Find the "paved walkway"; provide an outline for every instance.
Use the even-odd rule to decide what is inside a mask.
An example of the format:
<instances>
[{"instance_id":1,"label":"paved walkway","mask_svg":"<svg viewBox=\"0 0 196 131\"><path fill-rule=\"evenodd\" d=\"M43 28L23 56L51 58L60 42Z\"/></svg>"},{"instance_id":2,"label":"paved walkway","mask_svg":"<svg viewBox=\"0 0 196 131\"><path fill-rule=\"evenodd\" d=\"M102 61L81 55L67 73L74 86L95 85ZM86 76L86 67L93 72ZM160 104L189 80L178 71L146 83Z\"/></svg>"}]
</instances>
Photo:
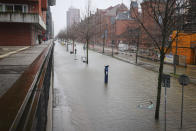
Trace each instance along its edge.
<instances>
[{"instance_id":1,"label":"paved walkway","mask_svg":"<svg viewBox=\"0 0 196 131\"><path fill-rule=\"evenodd\" d=\"M196 65L189 65L186 67L181 66L177 66L176 74L175 76L173 75L174 69L173 65L169 64L164 64L164 73L167 74L171 74L169 75L176 77L177 79L179 75L184 74L188 75L190 79L191 83L196 84ZM150 60L139 57L138 58L138 63L137 65L149 70L151 70L157 72L158 72L159 68L159 62L157 62ZM132 64L135 64L135 53L132 53L118 52L115 48L114 53L114 58L116 58ZM102 53L102 47L98 46L93 46L95 47L90 49L94 49L92 50ZM105 48L105 54L110 56L112 55L112 51L111 48ZM117 52L119 53L116 53Z\"/></svg>"},{"instance_id":2,"label":"paved walkway","mask_svg":"<svg viewBox=\"0 0 196 131\"><path fill-rule=\"evenodd\" d=\"M44 49L47 47L47 44L41 44L43 45L38 45L30 47L5 47L5 46L0 49L5 51L0 51L1 55L0 56L1 60L0 58L0 97L9 89L22 74L29 65L33 63L33 62L43 50Z\"/></svg>"},{"instance_id":3,"label":"paved walkway","mask_svg":"<svg viewBox=\"0 0 196 131\"><path fill-rule=\"evenodd\" d=\"M15 54L21 51L28 49L30 46L0 46L0 59L7 57L13 54Z\"/></svg>"}]
</instances>

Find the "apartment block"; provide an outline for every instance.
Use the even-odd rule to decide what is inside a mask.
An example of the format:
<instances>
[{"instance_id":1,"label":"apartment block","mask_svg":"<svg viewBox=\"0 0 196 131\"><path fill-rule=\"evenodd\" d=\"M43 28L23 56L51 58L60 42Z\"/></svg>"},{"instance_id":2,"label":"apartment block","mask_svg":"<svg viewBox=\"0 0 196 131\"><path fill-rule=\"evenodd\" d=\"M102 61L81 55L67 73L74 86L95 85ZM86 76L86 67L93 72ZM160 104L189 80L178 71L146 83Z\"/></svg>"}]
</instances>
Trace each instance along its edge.
<instances>
[{"instance_id":1,"label":"apartment block","mask_svg":"<svg viewBox=\"0 0 196 131\"><path fill-rule=\"evenodd\" d=\"M54 0L5 0L1 0L0 5L0 46L31 46L37 44L39 44L43 38L46 30L46 12L48 9L49 4L48 3L52 1L52 4L56 4Z\"/></svg>"},{"instance_id":2,"label":"apartment block","mask_svg":"<svg viewBox=\"0 0 196 131\"><path fill-rule=\"evenodd\" d=\"M68 9L70 10L67 11L67 28L69 28L75 23L79 23L80 21L80 10L72 7Z\"/></svg>"}]
</instances>

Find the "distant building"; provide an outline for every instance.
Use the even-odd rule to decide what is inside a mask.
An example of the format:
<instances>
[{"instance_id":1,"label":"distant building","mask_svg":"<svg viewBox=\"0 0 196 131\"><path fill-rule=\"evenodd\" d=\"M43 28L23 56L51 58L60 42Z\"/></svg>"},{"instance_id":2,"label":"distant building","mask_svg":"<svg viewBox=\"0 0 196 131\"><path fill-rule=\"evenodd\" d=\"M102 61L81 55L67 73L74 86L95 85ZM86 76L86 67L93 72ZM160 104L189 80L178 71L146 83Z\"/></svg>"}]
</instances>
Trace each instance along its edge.
<instances>
[{"instance_id":1,"label":"distant building","mask_svg":"<svg viewBox=\"0 0 196 131\"><path fill-rule=\"evenodd\" d=\"M103 39L105 39L105 42L106 46L112 45L111 44L113 39L114 41L116 34L116 32L118 32L120 33L124 31L126 27L123 24L116 26L116 18L122 19L121 17L125 18L124 17L124 15L120 13L124 13L128 11L128 9L123 3L115 6L110 6L109 8L105 9L97 9L96 13L94 15L94 19L97 19L97 22L95 26L95 31L96 31L98 35L96 37L96 42L101 43L103 43ZM117 42L114 43L117 44ZM120 30L122 31L119 31Z\"/></svg>"},{"instance_id":2,"label":"distant building","mask_svg":"<svg viewBox=\"0 0 196 131\"><path fill-rule=\"evenodd\" d=\"M53 24L54 26L52 19L52 14L49 6L47 12L46 16L47 20L46 21L46 27L47 29L45 34L46 40L54 38L54 28Z\"/></svg>"},{"instance_id":3,"label":"distant building","mask_svg":"<svg viewBox=\"0 0 196 131\"><path fill-rule=\"evenodd\" d=\"M0 5L0 45L7 46L31 46L40 43L44 36L46 31L46 10L47 12L49 6L55 4L55 0L34 0L34 2L27 1L25 0L21 1L17 0L1 0ZM50 4L47 3L52 3Z\"/></svg>"},{"instance_id":4,"label":"distant building","mask_svg":"<svg viewBox=\"0 0 196 131\"><path fill-rule=\"evenodd\" d=\"M185 24L183 25L183 29L181 33L179 34L177 42L177 47L178 63L181 65L192 64L196 65L196 7L196 1L194 0L189 0L190 4L190 7L185 14ZM172 49L171 51L174 56L176 52L176 42L175 40L172 44ZM176 31L173 32L173 37L174 37L176 33L175 33Z\"/></svg>"},{"instance_id":5,"label":"distant building","mask_svg":"<svg viewBox=\"0 0 196 131\"><path fill-rule=\"evenodd\" d=\"M184 31L187 33L196 33L196 0L188 0L191 6L190 7L187 11L186 13L187 15L185 17L186 24L183 26Z\"/></svg>"},{"instance_id":6,"label":"distant building","mask_svg":"<svg viewBox=\"0 0 196 131\"><path fill-rule=\"evenodd\" d=\"M121 41L122 42L129 45L129 46L131 45L135 45L136 43L135 36L138 35L138 32L135 31L138 31L139 25L136 19L136 15L138 18L139 13L138 12L138 6L137 2L133 1L132 1L130 5L130 10L122 12L118 14L117 15L115 19L116 19L115 25L115 29L116 33L115 31L116 41L118 45Z\"/></svg>"},{"instance_id":7,"label":"distant building","mask_svg":"<svg viewBox=\"0 0 196 131\"><path fill-rule=\"evenodd\" d=\"M154 40L155 38L157 42L158 41L162 40L160 39L161 37L161 33L160 29L158 25L152 16L153 16L153 12L150 6L152 5L155 6L157 5L153 2L155 1L149 0L143 0L142 4L141 2L141 7L142 11L141 18L143 24L148 31L154 38ZM142 27L142 35L141 48L148 49L153 49L155 48L153 44L154 42L151 38ZM159 7L157 7L161 9L160 10L161 11L163 10L161 10L163 8ZM161 6L161 4L158 5ZM165 0L161 0L163 1ZM161 43L160 41L159 43Z\"/></svg>"},{"instance_id":8,"label":"distant building","mask_svg":"<svg viewBox=\"0 0 196 131\"><path fill-rule=\"evenodd\" d=\"M80 21L80 10L75 8L71 8L73 7L69 8L69 10L67 12L67 28L69 28L75 23L79 23Z\"/></svg>"},{"instance_id":9,"label":"distant building","mask_svg":"<svg viewBox=\"0 0 196 131\"><path fill-rule=\"evenodd\" d=\"M177 64L182 65L192 64L196 65L196 33L186 33L182 32L181 34L180 32L178 37L177 44L177 50L178 60ZM174 56L176 52L176 41L173 41L171 51L171 52ZM172 35L174 39L176 32L177 31L174 31Z\"/></svg>"}]
</instances>

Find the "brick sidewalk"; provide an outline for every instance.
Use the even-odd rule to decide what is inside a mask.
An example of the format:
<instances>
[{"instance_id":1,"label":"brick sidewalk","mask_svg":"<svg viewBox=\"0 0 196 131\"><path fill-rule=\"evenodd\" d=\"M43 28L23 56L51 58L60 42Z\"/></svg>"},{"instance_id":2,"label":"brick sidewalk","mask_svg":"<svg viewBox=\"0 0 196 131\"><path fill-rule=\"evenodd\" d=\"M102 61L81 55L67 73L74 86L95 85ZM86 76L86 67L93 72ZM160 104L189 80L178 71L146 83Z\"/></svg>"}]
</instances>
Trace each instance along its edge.
<instances>
[{"instance_id":1,"label":"brick sidewalk","mask_svg":"<svg viewBox=\"0 0 196 131\"><path fill-rule=\"evenodd\" d=\"M43 50L44 49L47 47L47 44L43 44L43 45L34 46L29 48L30 47L9 47L9 50L7 46L7 51L1 52L2 54L0 57L3 59L0 59L0 82L1 80L0 87L0 97L10 88L21 75L29 65L33 63L33 62ZM5 50L5 47L4 48Z\"/></svg>"}]
</instances>

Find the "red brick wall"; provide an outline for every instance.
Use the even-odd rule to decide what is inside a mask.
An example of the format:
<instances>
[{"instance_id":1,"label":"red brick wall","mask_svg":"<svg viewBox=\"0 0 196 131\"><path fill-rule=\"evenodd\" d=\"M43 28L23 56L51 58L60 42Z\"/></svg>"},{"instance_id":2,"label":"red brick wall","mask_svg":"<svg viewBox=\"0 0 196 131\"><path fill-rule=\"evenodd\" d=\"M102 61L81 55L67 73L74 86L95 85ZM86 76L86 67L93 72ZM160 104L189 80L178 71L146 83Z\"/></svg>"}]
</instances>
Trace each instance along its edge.
<instances>
[{"instance_id":1,"label":"red brick wall","mask_svg":"<svg viewBox=\"0 0 196 131\"><path fill-rule=\"evenodd\" d=\"M130 23L130 21L124 20L117 20L116 23L116 35L120 35L121 33L125 32Z\"/></svg>"},{"instance_id":2,"label":"red brick wall","mask_svg":"<svg viewBox=\"0 0 196 131\"><path fill-rule=\"evenodd\" d=\"M126 36L122 36L124 32L125 34L127 31L127 29L134 29L138 28L139 25L136 20L117 20L116 23L116 30L115 28L116 32L115 33L117 34L115 34L117 37L117 43L120 41L127 41L128 43L128 39L132 38L130 37L132 36L126 35L124 34ZM121 37L118 37L120 36Z\"/></svg>"},{"instance_id":3,"label":"red brick wall","mask_svg":"<svg viewBox=\"0 0 196 131\"><path fill-rule=\"evenodd\" d=\"M49 1L45 0L41 0L42 10L47 11L47 6L48 6L47 2Z\"/></svg>"},{"instance_id":4,"label":"red brick wall","mask_svg":"<svg viewBox=\"0 0 196 131\"><path fill-rule=\"evenodd\" d=\"M10 23L1 23L0 26L0 46L27 46L32 45L31 32L31 26L30 24L26 24Z\"/></svg>"},{"instance_id":5,"label":"red brick wall","mask_svg":"<svg viewBox=\"0 0 196 131\"><path fill-rule=\"evenodd\" d=\"M37 3L32 3L30 4L29 5L29 12L32 13L39 13L39 7Z\"/></svg>"},{"instance_id":6,"label":"red brick wall","mask_svg":"<svg viewBox=\"0 0 196 131\"><path fill-rule=\"evenodd\" d=\"M148 2L144 2L141 4L142 10L142 21L145 27L148 31L153 37L157 41L159 41L160 37L160 29L154 19L152 18L153 14L152 12L153 12L151 8L149 7L154 6L156 5L153 3ZM144 48L149 47L153 47L153 41L142 27L142 43L141 43ZM162 10L160 4L160 10Z\"/></svg>"}]
</instances>

